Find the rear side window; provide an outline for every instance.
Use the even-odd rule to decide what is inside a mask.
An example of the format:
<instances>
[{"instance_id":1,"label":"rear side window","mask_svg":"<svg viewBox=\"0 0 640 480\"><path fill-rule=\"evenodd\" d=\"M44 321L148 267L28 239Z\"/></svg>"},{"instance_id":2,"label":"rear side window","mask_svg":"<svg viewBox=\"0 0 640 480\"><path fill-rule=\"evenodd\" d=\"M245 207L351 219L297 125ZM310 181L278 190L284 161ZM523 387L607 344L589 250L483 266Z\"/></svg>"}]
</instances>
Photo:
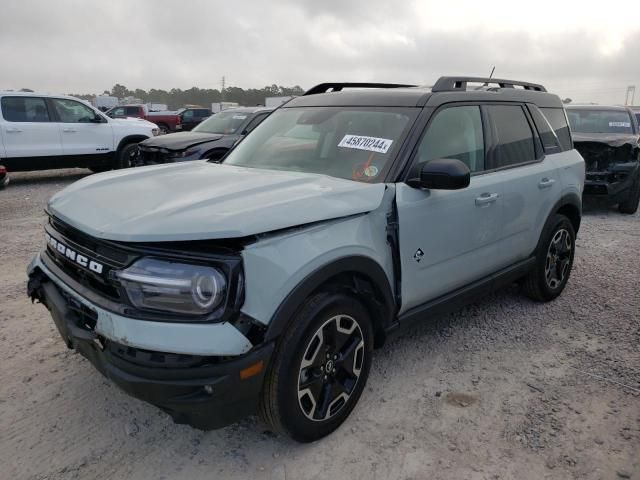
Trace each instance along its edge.
<instances>
[{"instance_id":1,"label":"rear side window","mask_svg":"<svg viewBox=\"0 0 640 480\"><path fill-rule=\"evenodd\" d=\"M138 115L139 113L139 108L137 107L126 107L126 115Z\"/></svg>"},{"instance_id":2,"label":"rear side window","mask_svg":"<svg viewBox=\"0 0 640 480\"><path fill-rule=\"evenodd\" d=\"M573 149L573 145L564 109L560 108L541 108L541 110L553 128L560 142L563 151L569 150Z\"/></svg>"},{"instance_id":3,"label":"rear side window","mask_svg":"<svg viewBox=\"0 0 640 480\"><path fill-rule=\"evenodd\" d=\"M13 122L49 122L50 118L45 100L43 98L31 97L3 97L0 102L3 116L5 120Z\"/></svg>"},{"instance_id":4,"label":"rear side window","mask_svg":"<svg viewBox=\"0 0 640 480\"><path fill-rule=\"evenodd\" d=\"M488 105L488 109L495 131L497 138L497 145L495 151L492 168L498 168L530 162L536 160L535 146L533 134L531 127L522 107L517 105Z\"/></svg>"},{"instance_id":5,"label":"rear side window","mask_svg":"<svg viewBox=\"0 0 640 480\"><path fill-rule=\"evenodd\" d=\"M480 110L478 106L459 106L447 108L438 112L429 125L419 147L417 163L421 164L435 159L457 159L465 163L473 173L484 170L484 136Z\"/></svg>"}]
</instances>

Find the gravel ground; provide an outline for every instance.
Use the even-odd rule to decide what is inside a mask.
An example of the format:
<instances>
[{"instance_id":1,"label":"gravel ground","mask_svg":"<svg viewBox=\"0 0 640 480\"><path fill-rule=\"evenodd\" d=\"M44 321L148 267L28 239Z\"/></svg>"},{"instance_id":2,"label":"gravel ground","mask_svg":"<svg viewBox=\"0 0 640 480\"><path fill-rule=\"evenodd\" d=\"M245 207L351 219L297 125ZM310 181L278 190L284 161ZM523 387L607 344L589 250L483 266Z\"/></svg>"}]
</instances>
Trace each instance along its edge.
<instances>
[{"instance_id":1,"label":"gravel ground","mask_svg":"<svg viewBox=\"0 0 640 480\"><path fill-rule=\"evenodd\" d=\"M25 294L25 268L32 255L43 245L44 202L55 192L88 173L84 170L14 174L7 190L0 192L0 283L4 292L0 313L0 479L102 479L106 478L157 479L251 478L260 479L511 479L607 479L640 477L640 215L625 216L600 205L588 205L578 239L574 271L563 296L549 304L536 304L519 295L515 287L410 332L377 351L367 389L350 418L334 435L313 444L301 445L271 434L259 420L252 418L222 430L205 432L173 424L168 415L123 393L95 371L88 361L64 347L45 308L30 303Z\"/></svg>"}]
</instances>

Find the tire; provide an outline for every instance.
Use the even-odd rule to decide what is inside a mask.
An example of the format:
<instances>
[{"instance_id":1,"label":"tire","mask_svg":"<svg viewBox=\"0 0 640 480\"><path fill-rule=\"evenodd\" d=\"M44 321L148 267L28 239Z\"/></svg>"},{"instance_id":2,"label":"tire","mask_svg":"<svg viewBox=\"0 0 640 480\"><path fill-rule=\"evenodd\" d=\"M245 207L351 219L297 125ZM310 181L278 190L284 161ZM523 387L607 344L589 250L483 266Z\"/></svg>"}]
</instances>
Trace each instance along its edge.
<instances>
[{"instance_id":1,"label":"tire","mask_svg":"<svg viewBox=\"0 0 640 480\"><path fill-rule=\"evenodd\" d=\"M625 214L634 214L638 209L640 202L640 174L637 175L635 180L630 188L628 198L624 201L619 203L618 208L619 212Z\"/></svg>"},{"instance_id":2,"label":"tire","mask_svg":"<svg viewBox=\"0 0 640 480\"><path fill-rule=\"evenodd\" d=\"M553 300L563 291L569 278L573 264L575 249L575 231L571 222L566 216L559 214L554 214L547 222L541 235L537 249L534 267L524 279L522 284L523 292L531 299L544 302Z\"/></svg>"},{"instance_id":3,"label":"tire","mask_svg":"<svg viewBox=\"0 0 640 480\"><path fill-rule=\"evenodd\" d=\"M354 408L365 386L370 370L373 347L373 334L369 314L362 304L350 296L340 293L319 293L308 298L293 319L289 328L278 342L270 369L267 373L261 399L261 416L275 432L285 434L300 442L310 442L328 435L341 425Z\"/></svg>"},{"instance_id":4,"label":"tire","mask_svg":"<svg viewBox=\"0 0 640 480\"><path fill-rule=\"evenodd\" d=\"M138 145L135 143L125 144L117 153L117 156L114 168L119 169L128 168L134 165L134 158L137 153L138 149Z\"/></svg>"},{"instance_id":5,"label":"tire","mask_svg":"<svg viewBox=\"0 0 640 480\"><path fill-rule=\"evenodd\" d=\"M99 166L94 167L89 167L89 170L93 172L94 173L101 173L110 170L110 168L109 167L101 166Z\"/></svg>"},{"instance_id":6,"label":"tire","mask_svg":"<svg viewBox=\"0 0 640 480\"><path fill-rule=\"evenodd\" d=\"M158 124L157 124L159 131L160 134L166 134L170 133L170 129L169 128L166 124L162 123Z\"/></svg>"}]
</instances>

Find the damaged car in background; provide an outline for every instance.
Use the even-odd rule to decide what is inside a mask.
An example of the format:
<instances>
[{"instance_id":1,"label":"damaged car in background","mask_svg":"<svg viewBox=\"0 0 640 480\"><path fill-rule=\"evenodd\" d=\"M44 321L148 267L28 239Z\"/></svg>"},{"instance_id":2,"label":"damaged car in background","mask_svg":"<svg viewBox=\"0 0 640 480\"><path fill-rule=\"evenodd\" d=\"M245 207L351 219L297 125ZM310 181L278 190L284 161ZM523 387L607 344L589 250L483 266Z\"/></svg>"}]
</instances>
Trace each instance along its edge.
<instances>
[{"instance_id":1,"label":"damaged car in background","mask_svg":"<svg viewBox=\"0 0 640 480\"><path fill-rule=\"evenodd\" d=\"M152 141L146 141L139 144L138 156L134 162L135 166L153 165L203 159L216 161L220 159L244 136L256 127L272 112L272 108L258 107L238 107L214 114L196 126L189 132L181 132L163 136Z\"/></svg>"},{"instance_id":2,"label":"damaged car in background","mask_svg":"<svg viewBox=\"0 0 640 480\"><path fill-rule=\"evenodd\" d=\"M636 117L629 108L617 106L570 106L566 108L575 147L584 158L586 165L585 195L606 196L611 204L617 204L621 213L632 214L637 211L640 199L640 137Z\"/></svg>"}]
</instances>

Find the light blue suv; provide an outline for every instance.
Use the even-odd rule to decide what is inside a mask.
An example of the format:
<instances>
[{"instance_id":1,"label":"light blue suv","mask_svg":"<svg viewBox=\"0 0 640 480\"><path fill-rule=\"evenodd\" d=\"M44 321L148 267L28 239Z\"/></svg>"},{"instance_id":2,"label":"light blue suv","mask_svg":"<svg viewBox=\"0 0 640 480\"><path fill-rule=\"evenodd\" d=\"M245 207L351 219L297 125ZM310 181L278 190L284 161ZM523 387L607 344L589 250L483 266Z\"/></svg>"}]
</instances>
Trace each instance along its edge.
<instances>
[{"instance_id":1,"label":"light blue suv","mask_svg":"<svg viewBox=\"0 0 640 480\"><path fill-rule=\"evenodd\" d=\"M585 169L583 159L573 148L562 102L539 85L497 79L443 77L431 88L389 84L321 84L278 109L227 155L222 164L200 161L106 173L80 180L53 197L47 206L46 247L29 264L29 295L47 306L67 346L77 350L124 390L165 410L177 421L209 430L258 412L274 430L300 441L312 441L332 432L346 419L364 390L374 349L406 327L465 304L505 284L519 282L528 297L549 302L562 292L570 275L580 221Z\"/></svg>"}]
</instances>

